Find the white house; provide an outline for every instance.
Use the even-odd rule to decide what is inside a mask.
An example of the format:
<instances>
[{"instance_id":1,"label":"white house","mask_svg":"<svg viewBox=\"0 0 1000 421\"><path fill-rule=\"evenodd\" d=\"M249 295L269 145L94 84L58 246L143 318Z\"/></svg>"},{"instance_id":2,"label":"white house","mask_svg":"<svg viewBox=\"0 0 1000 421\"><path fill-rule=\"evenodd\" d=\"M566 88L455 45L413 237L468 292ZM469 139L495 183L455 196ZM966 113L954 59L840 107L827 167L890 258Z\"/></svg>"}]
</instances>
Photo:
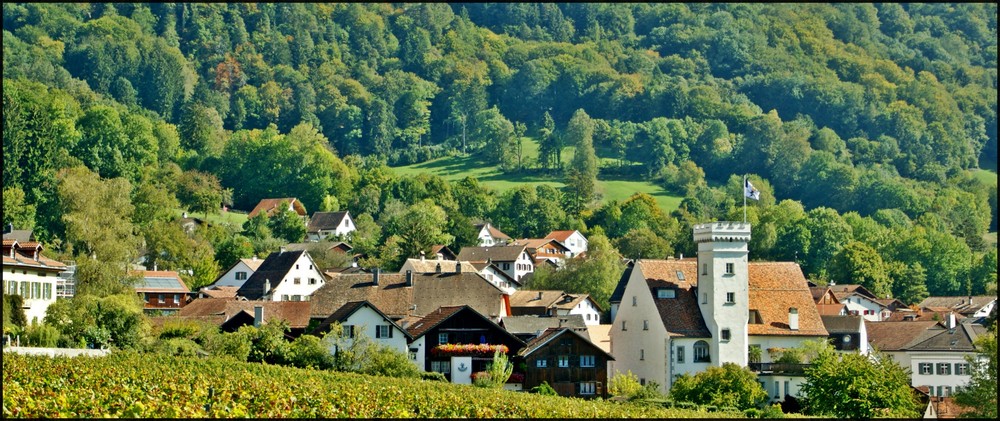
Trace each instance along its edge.
<instances>
[{"instance_id":1,"label":"white house","mask_svg":"<svg viewBox=\"0 0 1000 421\"><path fill-rule=\"evenodd\" d=\"M376 307L368 301L352 301L345 304L322 322L312 333L321 334L329 331L333 323L339 323L343 329L345 336L349 338L347 347L357 336L364 335L372 340L377 344L388 347L401 353L408 353L407 343L412 339L407 331L403 329ZM331 349L331 352L336 353L338 349Z\"/></svg>"},{"instance_id":2,"label":"white house","mask_svg":"<svg viewBox=\"0 0 1000 421\"><path fill-rule=\"evenodd\" d=\"M925 298L919 305L920 308L948 308L966 317L976 319L988 316L996 304L997 296L935 296Z\"/></svg>"},{"instance_id":3,"label":"white house","mask_svg":"<svg viewBox=\"0 0 1000 421\"><path fill-rule=\"evenodd\" d=\"M418 259L411 258L406 260L398 273L404 274L408 271L415 273L454 273L459 272L458 265L461 265L461 270L465 272L477 272L484 278L509 295L514 293L521 284L493 264L485 262L473 263L465 261L449 260L443 259L441 255L437 255L435 259L426 259L422 256Z\"/></svg>"},{"instance_id":4,"label":"white house","mask_svg":"<svg viewBox=\"0 0 1000 421\"><path fill-rule=\"evenodd\" d=\"M796 263L747 262L750 224L734 222L717 222L694 226L694 239L699 248L697 259L637 260L620 282L625 282L610 334L612 354L615 358L613 371L624 372L630 370L640 376L640 382L655 381L663 392L668 392L677 376L684 373L696 373L724 363L735 363L758 372L759 378L772 396L781 401L785 395L796 395L804 377L801 369L784 371L773 370L771 355L762 350L798 347L805 340L825 339L828 334L822 323L801 270ZM751 347L761 347L760 359L750 364Z\"/></svg>"},{"instance_id":5,"label":"white house","mask_svg":"<svg viewBox=\"0 0 1000 421\"><path fill-rule=\"evenodd\" d=\"M324 239L331 235L341 238L347 238L349 234L357 229L348 211L340 211L338 212L315 212L307 225L307 240L312 241L319 241Z\"/></svg>"},{"instance_id":6,"label":"white house","mask_svg":"<svg viewBox=\"0 0 1000 421\"><path fill-rule=\"evenodd\" d=\"M549 233L545 238L557 240L570 250L566 254L566 258L572 258L580 255L584 253L588 250L588 241L578 230L557 230Z\"/></svg>"},{"instance_id":7,"label":"white house","mask_svg":"<svg viewBox=\"0 0 1000 421\"><path fill-rule=\"evenodd\" d=\"M601 309L593 299L587 294L569 294L562 291L552 290L522 290L513 293L510 298L512 315L516 316L525 315L550 316L558 316L579 315L588 326L600 324L600 317Z\"/></svg>"},{"instance_id":8,"label":"white house","mask_svg":"<svg viewBox=\"0 0 1000 421\"><path fill-rule=\"evenodd\" d=\"M271 253L239 289L236 294L249 300L282 301L309 301L312 294L318 289L325 284L325 278L306 251L282 251Z\"/></svg>"},{"instance_id":9,"label":"white house","mask_svg":"<svg viewBox=\"0 0 1000 421\"><path fill-rule=\"evenodd\" d=\"M879 321L888 320L893 312L887 306L879 302L879 298L876 295L860 285L829 285L829 288L836 297L838 301L846 306L846 313L850 315L862 315L867 321Z\"/></svg>"},{"instance_id":10,"label":"white house","mask_svg":"<svg viewBox=\"0 0 1000 421\"><path fill-rule=\"evenodd\" d=\"M467 261L474 264L478 263L489 262L494 264L516 281L520 281L527 274L534 272L534 263L525 246L476 247L463 247L458 256L458 261Z\"/></svg>"},{"instance_id":11,"label":"white house","mask_svg":"<svg viewBox=\"0 0 1000 421\"><path fill-rule=\"evenodd\" d=\"M478 231L479 247L488 247L504 245L511 241L511 237L505 234L487 222L482 224L476 224L474 228Z\"/></svg>"},{"instance_id":12,"label":"white house","mask_svg":"<svg viewBox=\"0 0 1000 421\"><path fill-rule=\"evenodd\" d=\"M931 396L944 397L951 396L958 388L967 385L971 377L966 356L975 355L974 343L978 336L986 333L986 327L979 324L969 323L957 323L956 318L952 315L943 321L886 321L877 323L867 322L866 326L872 347L887 354L911 373L911 385L915 387L928 386Z\"/></svg>"},{"instance_id":13,"label":"white house","mask_svg":"<svg viewBox=\"0 0 1000 421\"><path fill-rule=\"evenodd\" d=\"M39 323L44 319L48 306L56 301L56 288L59 273L66 269L66 264L47 258L41 254L43 248L41 244L33 241L21 243L14 239L3 239L3 260L2 264L4 288L5 294L21 296L26 319L30 323L36 319Z\"/></svg>"},{"instance_id":14,"label":"white house","mask_svg":"<svg viewBox=\"0 0 1000 421\"><path fill-rule=\"evenodd\" d=\"M241 287L257 269L261 266L264 261L255 257L240 259L224 273L218 277L214 283L208 287L220 287L224 286Z\"/></svg>"}]
</instances>

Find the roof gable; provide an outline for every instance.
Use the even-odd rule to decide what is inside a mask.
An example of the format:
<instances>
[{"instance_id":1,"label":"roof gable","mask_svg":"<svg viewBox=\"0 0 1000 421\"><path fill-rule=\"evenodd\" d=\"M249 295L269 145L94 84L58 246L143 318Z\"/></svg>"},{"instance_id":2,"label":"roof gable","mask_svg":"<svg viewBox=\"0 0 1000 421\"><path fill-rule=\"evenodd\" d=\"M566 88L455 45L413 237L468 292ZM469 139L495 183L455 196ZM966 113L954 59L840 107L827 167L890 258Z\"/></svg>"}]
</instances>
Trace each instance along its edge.
<instances>
[{"instance_id":1,"label":"roof gable","mask_svg":"<svg viewBox=\"0 0 1000 421\"><path fill-rule=\"evenodd\" d=\"M307 232L314 233L318 232L321 230L334 230L339 227L345 219L350 219L349 211L339 211L337 212L315 212L311 218L307 227Z\"/></svg>"},{"instance_id":2,"label":"roof gable","mask_svg":"<svg viewBox=\"0 0 1000 421\"><path fill-rule=\"evenodd\" d=\"M576 230L554 230L544 237L550 239L554 239L564 243L572 236L577 233L582 239L586 240L580 232Z\"/></svg>"},{"instance_id":3,"label":"roof gable","mask_svg":"<svg viewBox=\"0 0 1000 421\"><path fill-rule=\"evenodd\" d=\"M280 251L271 253L239 289L237 294L251 300L259 300L266 296L271 291L265 291L265 284L270 282L270 290L276 288L282 280L294 266L294 265L303 255L308 257L308 253L304 251ZM312 258L307 258L311 262Z\"/></svg>"},{"instance_id":4,"label":"roof gable","mask_svg":"<svg viewBox=\"0 0 1000 421\"><path fill-rule=\"evenodd\" d=\"M459 261L480 262L490 261L495 262L513 262L519 259L525 251L525 246L512 245L512 246L474 247L463 247L460 251L458 257Z\"/></svg>"},{"instance_id":5,"label":"roof gable","mask_svg":"<svg viewBox=\"0 0 1000 421\"><path fill-rule=\"evenodd\" d=\"M330 331L330 326L334 323L342 323L347 320L358 311L363 308L369 308L378 314L385 321L403 333L408 339L412 339L409 333L375 306L367 301L353 301L347 303L324 320L310 333L314 335Z\"/></svg>"},{"instance_id":6,"label":"roof gable","mask_svg":"<svg viewBox=\"0 0 1000 421\"><path fill-rule=\"evenodd\" d=\"M600 347L591 342L589 336L586 336L578 331L567 327L560 328L550 328L537 337L527 343L525 347L518 352L518 356L526 357L552 343L558 338L569 335L589 346L597 353L603 354L609 360L614 360L613 356Z\"/></svg>"},{"instance_id":7,"label":"roof gable","mask_svg":"<svg viewBox=\"0 0 1000 421\"><path fill-rule=\"evenodd\" d=\"M287 202L298 215L303 216L307 216L307 213L303 205L295 198L269 198L263 199L248 214L248 218L252 218L261 212L266 212L266 215L270 217L275 213L282 202Z\"/></svg>"}]
</instances>

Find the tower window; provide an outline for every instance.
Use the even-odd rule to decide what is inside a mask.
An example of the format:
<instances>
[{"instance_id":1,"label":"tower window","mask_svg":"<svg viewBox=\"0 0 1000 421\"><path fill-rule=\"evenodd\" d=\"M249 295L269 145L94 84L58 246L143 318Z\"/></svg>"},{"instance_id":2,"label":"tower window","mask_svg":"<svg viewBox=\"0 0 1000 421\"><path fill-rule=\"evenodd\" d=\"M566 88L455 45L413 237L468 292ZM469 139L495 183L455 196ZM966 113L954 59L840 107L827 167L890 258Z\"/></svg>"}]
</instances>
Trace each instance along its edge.
<instances>
[{"instance_id":1,"label":"tower window","mask_svg":"<svg viewBox=\"0 0 1000 421\"><path fill-rule=\"evenodd\" d=\"M707 263L703 263L702 266L702 275L707 275L708 273L708 267Z\"/></svg>"},{"instance_id":2,"label":"tower window","mask_svg":"<svg viewBox=\"0 0 1000 421\"><path fill-rule=\"evenodd\" d=\"M731 338L731 333L730 329L722 329L721 334L721 340L724 341L729 341Z\"/></svg>"},{"instance_id":3,"label":"tower window","mask_svg":"<svg viewBox=\"0 0 1000 421\"><path fill-rule=\"evenodd\" d=\"M708 300L707 293L702 293L702 304L707 304L708 302Z\"/></svg>"},{"instance_id":4,"label":"tower window","mask_svg":"<svg viewBox=\"0 0 1000 421\"><path fill-rule=\"evenodd\" d=\"M726 274L734 274L734 263L726 263Z\"/></svg>"},{"instance_id":5,"label":"tower window","mask_svg":"<svg viewBox=\"0 0 1000 421\"><path fill-rule=\"evenodd\" d=\"M643 320L643 330L649 330L648 321L649 320Z\"/></svg>"},{"instance_id":6,"label":"tower window","mask_svg":"<svg viewBox=\"0 0 1000 421\"><path fill-rule=\"evenodd\" d=\"M632 296L632 306L637 306L637 298L636 296Z\"/></svg>"},{"instance_id":7,"label":"tower window","mask_svg":"<svg viewBox=\"0 0 1000 421\"><path fill-rule=\"evenodd\" d=\"M735 303L735 293L733 292L727 292L726 295L726 303L731 304Z\"/></svg>"}]
</instances>

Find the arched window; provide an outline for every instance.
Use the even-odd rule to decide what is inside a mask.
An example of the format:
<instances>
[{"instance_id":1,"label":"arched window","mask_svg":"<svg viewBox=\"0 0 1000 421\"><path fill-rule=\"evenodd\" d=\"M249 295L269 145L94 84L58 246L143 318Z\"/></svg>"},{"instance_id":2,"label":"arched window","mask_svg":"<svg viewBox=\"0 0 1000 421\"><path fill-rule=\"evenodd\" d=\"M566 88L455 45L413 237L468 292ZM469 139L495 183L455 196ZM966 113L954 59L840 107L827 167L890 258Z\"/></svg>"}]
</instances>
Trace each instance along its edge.
<instances>
[{"instance_id":1,"label":"arched window","mask_svg":"<svg viewBox=\"0 0 1000 421\"><path fill-rule=\"evenodd\" d=\"M709 344L704 340L700 340L695 343L693 347L694 353L694 362L710 362Z\"/></svg>"}]
</instances>

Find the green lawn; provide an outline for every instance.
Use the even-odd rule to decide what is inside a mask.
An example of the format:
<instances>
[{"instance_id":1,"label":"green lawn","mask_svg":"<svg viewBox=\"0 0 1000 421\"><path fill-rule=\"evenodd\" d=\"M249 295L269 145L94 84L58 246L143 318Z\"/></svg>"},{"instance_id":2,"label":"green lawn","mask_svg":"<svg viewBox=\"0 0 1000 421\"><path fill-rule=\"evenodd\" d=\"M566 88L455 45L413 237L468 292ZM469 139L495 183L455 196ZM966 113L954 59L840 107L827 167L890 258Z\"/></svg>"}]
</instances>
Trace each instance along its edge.
<instances>
[{"instance_id":1,"label":"green lawn","mask_svg":"<svg viewBox=\"0 0 1000 421\"><path fill-rule=\"evenodd\" d=\"M503 191L526 183L534 185L543 184L562 189L565 185L558 176L548 176L517 174L503 174L494 166L484 162L477 156L455 156L440 158L426 162L392 168L397 174L410 176L425 173L437 175L451 182L457 181L469 176L477 178L482 184L498 191ZM621 201L638 192L651 194L664 212L671 212L678 207L683 197L669 195L662 187L647 181L598 180L598 190L602 195L602 201L616 200ZM533 139L525 138L522 148L522 155L527 163L537 162L538 152L538 145ZM572 158L574 148L567 147L562 152L562 161L568 163ZM614 160L607 158L600 158L601 165L615 165Z\"/></svg>"},{"instance_id":2,"label":"green lawn","mask_svg":"<svg viewBox=\"0 0 1000 421\"><path fill-rule=\"evenodd\" d=\"M987 184L993 185L997 185L997 172L984 169L974 169L973 172L973 176Z\"/></svg>"},{"instance_id":3,"label":"green lawn","mask_svg":"<svg viewBox=\"0 0 1000 421\"><path fill-rule=\"evenodd\" d=\"M227 211L221 211L215 214L209 214L207 219L210 224L227 224L239 227L243 226L247 219L247 214L243 213ZM192 212L188 211L188 216L194 218L205 219L205 214L198 212ZM173 209L173 210L177 217L181 217L185 210L178 208Z\"/></svg>"}]
</instances>

